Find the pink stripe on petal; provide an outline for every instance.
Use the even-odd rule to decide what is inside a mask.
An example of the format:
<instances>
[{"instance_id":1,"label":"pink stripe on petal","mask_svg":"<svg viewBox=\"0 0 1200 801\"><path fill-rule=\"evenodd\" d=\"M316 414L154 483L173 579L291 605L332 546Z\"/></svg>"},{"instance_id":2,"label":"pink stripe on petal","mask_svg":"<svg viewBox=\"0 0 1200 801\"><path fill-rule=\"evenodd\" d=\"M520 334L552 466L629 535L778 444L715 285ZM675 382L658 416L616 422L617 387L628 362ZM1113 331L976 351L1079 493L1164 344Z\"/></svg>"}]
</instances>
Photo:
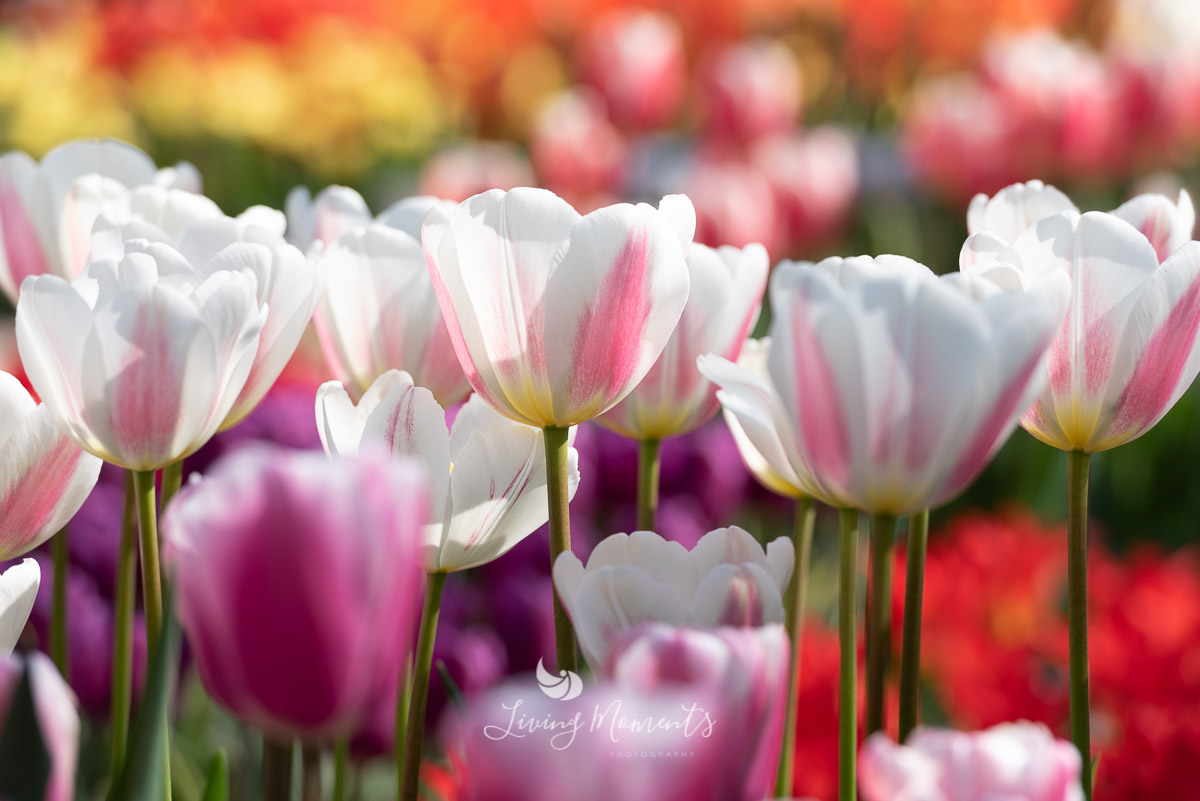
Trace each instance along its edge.
<instances>
[{"instance_id":1,"label":"pink stripe on petal","mask_svg":"<svg viewBox=\"0 0 1200 801\"><path fill-rule=\"evenodd\" d=\"M812 327L806 304L796 302L793 306L792 333L795 364L795 392L798 399L798 421L803 450L807 451L811 470L820 483L832 482L843 488L849 483L850 465L847 430L834 372Z\"/></svg>"},{"instance_id":2,"label":"pink stripe on petal","mask_svg":"<svg viewBox=\"0 0 1200 801\"><path fill-rule=\"evenodd\" d=\"M0 185L0 231L3 235L6 256L15 291L19 291L20 284L26 276L46 274L49 269L37 232L19 195L10 181L2 181Z\"/></svg>"},{"instance_id":3,"label":"pink stripe on petal","mask_svg":"<svg viewBox=\"0 0 1200 801\"><path fill-rule=\"evenodd\" d=\"M764 624L763 606L758 585L751 573L744 568L739 567L728 585L724 607L717 625L736 627L756 627Z\"/></svg>"},{"instance_id":4,"label":"pink stripe on petal","mask_svg":"<svg viewBox=\"0 0 1200 801\"><path fill-rule=\"evenodd\" d=\"M574 410L588 407L598 401L605 406L612 395L630 380L639 365L644 330L650 311L647 294L646 270L649 251L649 238L646 229L633 230L614 265L603 279L595 302L583 312L573 341L574 367L568 386L569 406Z\"/></svg>"},{"instance_id":5,"label":"pink stripe on petal","mask_svg":"<svg viewBox=\"0 0 1200 801\"><path fill-rule=\"evenodd\" d=\"M181 402L181 377L186 366L176 360L179 355L172 346L173 322L159 298L138 303L138 307L122 365L108 365L110 377L108 384L112 399L108 408L109 426L121 451L119 455L130 460L129 468L142 469L161 467L175 457L172 446L178 431Z\"/></svg>"},{"instance_id":6,"label":"pink stripe on petal","mask_svg":"<svg viewBox=\"0 0 1200 801\"><path fill-rule=\"evenodd\" d=\"M1108 437L1118 434L1135 435L1165 412L1179 383L1200 330L1200 280L1195 280L1152 336L1122 394Z\"/></svg>"},{"instance_id":7,"label":"pink stripe on petal","mask_svg":"<svg viewBox=\"0 0 1200 801\"><path fill-rule=\"evenodd\" d=\"M6 553L19 553L26 549L31 538L40 532L50 521L59 507L63 492L73 476L84 454L75 443L64 435L59 437L53 446L41 455L40 459L21 474L0 501L0 556Z\"/></svg>"}]
</instances>

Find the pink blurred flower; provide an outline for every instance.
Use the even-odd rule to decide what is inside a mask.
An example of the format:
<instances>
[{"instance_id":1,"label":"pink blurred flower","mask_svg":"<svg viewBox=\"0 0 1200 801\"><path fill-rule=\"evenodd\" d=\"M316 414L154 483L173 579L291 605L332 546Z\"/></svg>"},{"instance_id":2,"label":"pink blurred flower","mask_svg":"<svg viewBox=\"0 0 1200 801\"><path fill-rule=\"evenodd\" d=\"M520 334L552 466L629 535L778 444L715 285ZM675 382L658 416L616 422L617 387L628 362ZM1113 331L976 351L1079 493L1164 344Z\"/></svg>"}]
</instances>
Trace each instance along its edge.
<instances>
[{"instance_id":1,"label":"pink blurred flower","mask_svg":"<svg viewBox=\"0 0 1200 801\"><path fill-rule=\"evenodd\" d=\"M49 658L39 652L34 652L24 660L14 656L0 656L0 731L4 730L5 718L23 674L28 671L36 716L42 740L50 758L50 771L43 801L72 801L75 797L75 777L79 746L80 722L74 695Z\"/></svg>"},{"instance_id":2,"label":"pink blurred flower","mask_svg":"<svg viewBox=\"0 0 1200 801\"><path fill-rule=\"evenodd\" d=\"M751 244L742 249L727 247L715 249L694 242L686 254L690 277L689 296L679 323L659 358L641 382L621 402L596 420L602 425L632 439L660 439L687 433L708 421L718 409L714 386L700 374L696 366L696 358L708 352L716 352L734 360L759 315L769 267L767 252L761 245Z\"/></svg>"},{"instance_id":3,"label":"pink blurred flower","mask_svg":"<svg viewBox=\"0 0 1200 801\"><path fill-rule=\"evenodd\" d=\"M778 248L781 230L780 217L772 184L760 170L748 163L740 160L701 155L688 169L684 190L695 205L696 215L695 241L713 247L724 246L743 247L752 243L760 243L770 253Z\"/></svg>"},{"instance_id":4,"label":"pink blurred flower","mask_svg":"<svg viewBox=\"0 0 1200 801\"><path fill-rule=\"evenodd\" d=\"M583 76L604 98L611 118L622 127L642 130L658 128L669 124L674 118L681 104L686 76L686 64L681 31L675 19L665 14L633 9L615 12L595 25L584 43L580 60Z\"/></svg>"},{"instance_id":5,"label":"pink blurred flower","mask_svg":"<svg viewBox=\"0 0 1200 801\"><path fill-rule=\"evenodd\" d=\"M0 288L15 304L21 283L26 276L50 273L72 280L87 264L92 226L113 196L122 196L132 188L142 186L176 187L199 191L199 175L190 164L183 163L159 172L150 158L134 146L114 140L76 140L53 149L38 163L18 150L0 156Z\"/></svg>"},{"instance_id":6,"label":"pink blurred flower","mask_svg":"<svg viewBox=\"0 0 1200 801\"><path fill-rule=\"evenodd\" d=\"M694 229L694 210L685 196L666 196L657 209L646 204L609 206L582 217L562 199L543 189L517 189L506 193L495 190L473 197L448 213L435 206L425 219L422 242L438 301L460 362L472 386L490 406L511 419L538 427L574 425L606 412L636 386L660 355L679 319L687 297L688 277L684 254Z\"/></svg>"},{"instance_id":7,"label":"pink blurred flower","mask_svg":"<svg viewBox=\"0 0 1200 801\"><path fill-rule=\"evenodd\" d=\"M458 202L491 189L506 190L521 186L530 186L536 182L533 170L526 155L514 144L501 141L472 141L450 147L432 156L424 165L419 179L419 194Z\"/></svg>"},{"instance_id":8,"label":"pink blurred flower","mask_svg":"<svg viewBox=\"0 0 1200 801\"><path fill-rule=\"evenodd\" d=\"M576 86L550 100L542 109L533 128L530 145L533 161L543 186L576 200L609 193L619 185L628 159L628 150L624 137L610 121L602 98L588 86Z\"/></svg>"},{"instance_id":9,"label":"pink blurred flower","mask_svg":"<svg viewBox=\"0 0 1200 801\"><path fill-rule=\"evenodd\" d=\"M243 449L219 461L204 479L183 489L165 516L166 558L177 593L179 618L192 646L201 678L211 696L232 713L271 734L324 742L349 735L371 716L408 649L419 596L421 531L428 513L427 483L419 467L379 452L330 461L324 454L292 452L264 447Z\"/></svg>"},{"instance_id":10,"label":"pink blurred flower","mask_svg":"<svg viewBox=\"0 0 1200 801\"><path fill-rule=\"evenodd\" d=\"M1080 781L1081 762L1078 750L1069 742L1056 739L1044 725L1025 722L999 725L981 732L965 733L936 729L917 729L905 745L895 745L884 732L875 734L864 742L858 760L860 789L866 801L984 801L989 798L1016 801L1081 801L1084 797Z\"/></svg>"},{"instance_id":11,"label":"pink blurred flower","mask_svg":"<svg viewBox=\"0 0 1200 801\"><path fill-rule=\"evenodd\" d=\"M799 134L786 134L765 139L756 144L752 152L752 160L767 179L774 192L781 230L781 244L790 251L809 249L826 241L841 228L857 195L860 181L858 154L853 137L843 130L832 126L820 126Z\"/></svg>"},{"instance_id":12,"label":"pink blurred flower","mask_svg":"<svg viewBox=\"0 0 1200 801\"><path fill-rule=\"evenodd\" d=\"M794 54L781 42L767 38L730 43L710 54L701 66L700 81L703 134L719 141L748 142L770 135L789 131L798 124L803 99L801 75Z\"/></svg>"}]
</instances>

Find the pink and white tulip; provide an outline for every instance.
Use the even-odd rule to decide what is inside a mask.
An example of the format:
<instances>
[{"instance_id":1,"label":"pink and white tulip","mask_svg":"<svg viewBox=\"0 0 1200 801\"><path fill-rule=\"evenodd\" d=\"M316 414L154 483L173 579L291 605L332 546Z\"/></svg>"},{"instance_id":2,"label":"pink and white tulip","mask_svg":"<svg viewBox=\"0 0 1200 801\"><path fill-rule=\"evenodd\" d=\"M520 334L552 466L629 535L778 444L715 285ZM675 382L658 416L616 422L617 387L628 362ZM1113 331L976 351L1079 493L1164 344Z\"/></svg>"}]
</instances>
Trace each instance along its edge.
<instances>
[{"instance_id":1,"label":"pink and white tulip","mask_svg":"<svg viewBox=\"0 0 1200 801\"><path fill-rule=\"evenodd\" d=\"M369 445L388 449L396 457L412 459L424 465L432 485L432 510L422 544L422 564L429 573L459 571L485 564L503 555L548 520L545 456L542 430L506 419L474 395L457 413L451 427L447 430L445 412L428 389L414 385L411 375L393 369L376 380L355 406L339 382L327 382L318 391L316 403L317 424L323 446L330 456L351 456ZM573 447L569 449L568 495L572 498L579 485L578 455Z\"/></svg>"},{"instance_id":2,"label":"pink and white tulip","mask_svg":"<svg viewBox=\"0 0 1200 801\"><path fill-rule=\"evenodd\" d=\"M794 554L792 542L784 536L775 540L764 550L748 532L735 526L706 533L691 551L650 531L613 535L600 542L590 555L586 566L572 553L561 554L553 566L554 585L574 625L582 651L594 670L604 671L616 640L626 631L640 623L655 622L703 628L717 626L761 626L784 621L783 595L793 571Z\"/></svg>"},{"instance_id":3,"label":"pink and white tulip","mask_svg":"<svg viewBox=\"0 0 1200 801\"><path fill-rule=\"evenodd\" d=\"M223 249L201 271L168 245L137 240L127 243L121 260L105 259L91 263L72 284L56 276L27 277L16 313L17 345L29 379L57 423L83 449L103 459L134 470L154 470L193 453L215 433L232 410L253 367L267 311L257 300L258 285L252 265L271 258L268 250L244 243Z\"/></svg>"},{"instance_id":4,"label":"pink and white tulip","mask_svg":"<svg viewBox=\"0 0 1200 801\"><path fill-rule=\"evenodd\" d=\"M58 425L45 405L37 404L17 379L8 373L0 372L0 562L22 555L49 539L73 517L93 489L99 476L101 460L82 450Z\"/></svg>"},{"instance_id":5,"label":"pink and white tulip","mask_svg":"<svg viewBox=\"0 0 1200 801\"><path fill-rule=\"evenodd\" d=\"M690 285L683 251L691 241L695 220L692 204L683 196L667 196L657 209L646 204L609 206L582 216L554 193L524 188L505 192L494 190L471 198L448 213L436 207L429 212L423 228L423 246L436 293L455 351L473 389L494 409L516 421L539 427L569 427L593 418L613 407L640 382L660 355L681 316Z\"/></svg>"},{"instance_id":6,"label":"pink and white tulip","mask_svg":"<svg viewBox=\"0 0 1200 801\"><path fill-rule=\"evenodd\" d=\"M201 679L210 695L234 715L275 736L299 737L309 742L328 743L352 733L373 715L404 659L419 607L421 530L428 518L428 488L421 467L377 451L331 461L323 455L264 447L240 450L218 462L204 478L183 488L164 516L165 559L176 590L178 616L191 644Z\"/></svg>"},{"instance_id":7,"label":"pink and white tulip","mask_svg":"<svg viewBox=\"0 0 1200 801\"><path fill-rule=\"evenodd\" d=\"M781 42L767 38L730 44L710 55L703 65L700 78L704 133L715 139L750 142L769 135L790 131L798 122L802 103L802 79L794 54Z\"/></svg>"},{"instance_id":8,"label":"pink and white tulip","mask_svg":"<svg viewBox=\"0 0 1200 801\"><path fill-rule=\"evenodd\" d=\"M183 163L159 172L150 158L134 146L113 140L78 140L52 149L39 163L17 150L0 156L0 289L15 303L24 277L49 273L72 280L87 264L92 225L112 199L138 187L176 188L199 191L199 175L190 164Z\"/></svg>"},{"instance_id":9,"label":"pink and white tulip","mask_svg":"<svg viewBox=\"0 0 1200 801\"><path fill-rule=\"evenodd\" d=\"M767 252L761 245L752 244L740 249L731 247L713 248L693 243L688 251L686 260L690 275L689 296L679 323L659 358L635 389L613 408L597 419L600 424L624 436L640 440L657 439L684 434L707 422L717 411L716 388L695 368L697 356L714 351L732 360L736 359L748 334L758 319L769 268Z\"/></svg>"},{"instance_id":10,"label":"pink and white tulip","mask_svg":"<svg viewBox=\"0 0 1200 801\"><path fill-rule=\"evenodd\" d=\"M1056 739L1044 725L1022 722L1001 724L983 731L966 733L930 728L918 728L903 746L895 744L884 732L870 736L861 748L858 761L859 787L865 801L981 801L985 799L1003 799L1007 801L1083 801L1080 752L1069 742Z\"/></svg>"},{"instance_id":11,"label":"pink and white tulip","mask_svg":"<svg viewBox=\"0 0 1200 801\"><path fill-rule=\"evenodd\" d=\"M0 573L0 658L7 657L12 654L21 636L33 607L40 584L41 572L38 562L30 557Z\"/></svg>"},{"instance_id":12,"label":"pink and white tulip","mask_svg":"<svg viewBox=\"0 0 1200 801\"><path fill-rule=\"evenodd\" d=\"M440 310L421 244L421 225L427 213L435 207L447 214L455 208L454 204L427 197L412 197L390 207L373 222L368 221L328 243L318 259L327 276L324 301L317 312L316 326L327 364L357 397L388 370L403 370L411 374L419 385L429 389L440 404L449 405L460 401L471 391Z\"/></svg>"},{"instance_id":13,"label":"pink and white tulip","mask_svg":"<svg viewBox=\"0 0 1200 801\"><path fill-rule=\"evenodd\" d=\"M79 748L80 724L76 696L48 657L36 650L24 660L8 655L0 656L0 731L4 730L5 719L24 673L28 671L35 715L50 762L50 770L42 801L72 801L75 797L75 782Z\"/></svg>"},{"instance_id":14,"label":"pink and white tulip","mask_svg":"<svg viewBox=\"0 0 1200 801\"><path fill-rule=\"evenodd\" d=\"M897 515L940 505L961 492L987 464L1042 386L1039 366L1065 308L1065 280L1031 293L1001 290L989 281L957 275L938 278L924 266L900 257L828 259L818 264L779 264L770 289L774 318L768 368L770 383L720 357L703 357L700 369L723 388L722 402L736 415L759 452L774 463L781 446L802 491L831 505Z\"/></svg>"},{"instance_id":15,"label":"pink and white tulip","mask_svg":"<svg viewBox=\"0 0 1200 801\"><path fill-rule=\"evenodd\" d=\"M590 87L576 86L551 99L542 109L534 125L530 145L533 162L542 184L548 188L570 197L582 200L611 193L619 186L628 158L628 147L624 137L610 120L603 99Z\"/></svg>"},{"instance_id":16,"label":"pink and white tulip","mask_svg":"<svg viewBox=\"0 0 1200 801\"><path fill-rule=\"evenodd\" d=\"M1043 219L1026 229L1011 246L989 232L975 234L965 243L959 265L964 273L981 275L1007 285L1028 284L1045 276L1066 276L1072 287L1069 309L1050 346L1043 372L1049 382L1020 421L1034 437L1063 450L1103 451L1137 438L1156 424L1190 385L1200 368L1200 243L1187 242L1160 263L1159 253L1170 247L1178 235L1152 223L1147 229L1159 234L1153 241L1117 214L1065 212ZM1122 208L1135 219L1169 221L1189 214L1170 215L1166 205L1151 198Z\"/></svg>"},{"instance_id":17,"label":"pink and white tulip","mask_svg":"<svg viewBox=\"0 0 1200 801\"><path fill-rule=\"evenodd\" d=\"M772 776L782 730L782 703L788 660L787 640L780 625L746 630L680 631L663 625L631 630L614 653L613 674L574 697L558 699L528 680L515 680L473 697L465 710L452 714L443 728L443 744L461 766L465 797L477 801L546 801L563 798L591 801L652 798L658 801L749 801L763 798ZM555 725L532 729L532 723Z\"/></svg>"},{"instance_id":18,"label":"pink and white tulip","mask_svg":"<svg viewBox=\"0 0 1200 801\"><path fill-rule=\"evenodd\" d=\"M366 202L358 192L348 187L332 185L323 189L314 197L305 186L296 186L288 193L285 203L288 242L306 251L314 242L327 244L346 234L364 226L372 220L372 215Z\"/></svg>"},{"instance_id":19,"label":"pink and white tulip","mask_svg":"<svg viewBox=\"0 0 1200 801\"><path fill-rule=\"evenodd\" d=\"M631 10L613 13L595 26L582 49L581 70L586 81L602 95L613 120L624 127L636 129L654 129L669 124L677 113L682 100L686 79L686 61L681 30L676 20L666 14L647 11Z\"/></svg>"}]
</instances>

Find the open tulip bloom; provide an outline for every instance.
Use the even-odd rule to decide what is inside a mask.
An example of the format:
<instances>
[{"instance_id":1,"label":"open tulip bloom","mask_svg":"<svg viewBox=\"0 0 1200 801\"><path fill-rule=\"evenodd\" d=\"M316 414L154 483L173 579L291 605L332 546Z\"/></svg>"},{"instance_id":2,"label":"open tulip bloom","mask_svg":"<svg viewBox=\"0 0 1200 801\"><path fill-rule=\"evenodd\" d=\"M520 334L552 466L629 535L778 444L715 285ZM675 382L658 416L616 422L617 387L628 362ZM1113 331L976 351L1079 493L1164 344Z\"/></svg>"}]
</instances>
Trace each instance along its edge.
<instances>
[{"instance_id":1,"label":"open tulip bloom","mask_svg":"<svg viewBox=\"0 0 1200 801\"><path fill-rule=\"evenodd\" d=\"M1067 208L1036 220L1014 236L1015 226L992 228L995 215L1027 221L1046 208L1033 199L1046 196L1051 187L1011 187L989 200L976 199L975 231L962 248L960 270L1006 285L1027 286L1047 276L1068 275L1072 288L1070 307L1050 346L1045 365L1047 386L1021 418L1021 425L1039 439L1068 453L1068 562L1072 738L1089 766L1091 758L1087 644L1087 490L1090 454L1110 449L1143 435L1167 413L1200 372L1200 244L1191 240L1195 214L1189 196L1182 191L1177 204L1159 195L1140 195L1111 213L1091 212L1079 214L1064 196L1056 199ZM1090 797L1091 770L1083 770L1084 786Z\"/></svg>"},{"instance_id":2,"label":"open tulip bloom","mask_svg":"<svg viewBox=\"0 0 1200 801\"><path fill-rule=\"evenodd\" d=\"M708 421L719 408L715 387L696 370L696 358L712 351L734 360L758 318L769 265L766 249L754 243L742 249L730 247L712 248L693 242L685 256L690 278L688 299L678 324L657 361L637 386L610 410L596 419L602 426L639 442L638 527L654 529L657 501L658 447L662 439L687 433Z\"/></svg>"},{"instance_id":3,"label":"open tulip bloom","mask_svg":"<svg viewBox=\"0 0 1200 801\"><path fill-rule=\"evenodd\" d=\"M690 552L681 545L648 531L612 535L597 545L585 566L575 554L565 553L554 564L554 583L575 627L583 653L594 670L603 672L615 641L627 630L641 623L658 622L690 627L755 626L784 622L783 596L793 572L792 541L782 536L769 544L766 550L746 531L735 526L707 532Z\"/></svg>"},{"instance_id":4,"label":"open tulip bloom","mask_svg":"<svg viewBox=\"0 0 1200 801\"><path fill-rule=\"evenodd\" d=\"M545 190L520 188L509 191L492 190L475 196L448 211L436 206L429 211L422 228L422 242L434 289L458 359L473 389L496 411L516 421L544 429L547 460L551 559L569 550L567 429L604 413L626 396L652 368L678 323L688 296L689 277L684 255L695 230L695 210L686 196L666 196L658 206L617 204L581 216L566 201ZM574 636L561 603L556 600L555 613L558 668L570 670L577 662Z\"/></svg>"},{"instance_id":5,"label":"open tulip bloom","mask_svg":"<svg viewBox=\"0 0 1200 801\"><path fill-rule=\"evenodd\" d=\"M339 382L328 382L319 389L316 404L317 425L325 451L332 456L354 455L363 447L387 448L395 457L414 460L424 466L432 482L432 514L423 534L422 563L429 576L410 699L406 754L401 764L403 779L415 792L425 720L425 706L441 596L446 573L475 567L496 559L548 521L547 478L542 430L513 421L497 413L474 394L458 412L449 431L445 422L445 412L428 389L414 386L411 375L393 369L378 378L355 406ZM569 447L568 493L572 498L579 484L578 454Z\"/></svg>"},{"instance_id":6,"label":"open tulip bloom","mask_svg":"<svg viewBox=\"0 0 1200 801\"><path fill-rule=\"evenodd\" d=\"M1002 288L984 279L955 274L939 278L925 267L902 257L886 256L876 258L828 259L816 265L785 263L777 267L770 287L774 316L766 378L712 354L699 360L701 371L721 387L718 397L774 472L812 496L841 509L864 510L877 516L872 529L873 570L868 692L880 726L890 613L891 536L896 514L918 514L957 495L978 475L1042 386L1042 357L1064 313L1067 279L1041 281L1029 292ZM856 518L843 515L842 592L843 702L853 703L853 592ZM843 730L841 793L852 793L852 736ZM919 598L909 598L913 609L905 618L919 627ZM915 710L916 682L901 707ZM921 586L923 574L911 575L907 586ZM842 714L842 726L853 725L853 715ZM923 560L909 559L914 572ZM909 643L915 657L920 645Z\"/></svg>"},{"instance_id":7,"label":"open tulip bloom","mask_svg":"<svg viewBox=\"0 0 1200 801\"><path fill-rule=\"evenodd\" d=\"M39 164L22 152L9 152L0 157L0 217L5 222L0 232L0 288L14 303L24 277L50 273L70 280L80 273L88 261L92 225L113 197L120 196L137 187L177 188L197 193L200 189L200 176L190 164L182 163L173 168L157 170L152 160L135 146L112 140L81 140L65 144L50 151Z\"/></svg>"},{"instance_id":8,"label":"open tulip bloom","mask_svg":"<svg viewBox=\"0 0 1200 801\"><path fill-rule=\"evenodd\" d=\"M398 202L373 221L368 218L353 226L348 219L338 226L348 228L338 238L327 241L323 252L317 257L329 276L325 297L314 322L326 360L331 369L357 398L380 376L390 369L405 370L421 386L430 390L441 405L459 403L471 390L459 362L439 307L421 244L421 225L428 211L436 207L447 213L456 205L428 197L414 197ZM318 227L324 230L332 226L319 224L324 217L318 210Z\"/></svg>"}]
</instances>

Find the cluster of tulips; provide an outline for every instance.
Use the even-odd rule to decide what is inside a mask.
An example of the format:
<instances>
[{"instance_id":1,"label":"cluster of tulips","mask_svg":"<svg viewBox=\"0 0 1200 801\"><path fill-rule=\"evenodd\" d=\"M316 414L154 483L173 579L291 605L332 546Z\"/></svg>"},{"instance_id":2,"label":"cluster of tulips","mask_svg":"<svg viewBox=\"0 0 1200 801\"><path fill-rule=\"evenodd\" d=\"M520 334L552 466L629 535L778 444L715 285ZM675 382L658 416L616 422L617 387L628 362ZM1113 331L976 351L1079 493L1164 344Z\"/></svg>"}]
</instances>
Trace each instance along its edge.
<instances>
[{"instance_id":1,"label":"cluster of tulips","mask_svg":"<svg viewBox=\"0 0 1200 801\"><path fill-rule=\"evenodd\" d=\"M15 303L19 356L40 404L13 377L2 377L0 559L20 556L62 530L97 480L102 459L129 471L118 569L110 764L118 792L145 769L156 792L170 798L168 726L154 747L130 746L131 638L138 561L151 661L165 659L177 616L208 695L263 735L263 798L288 798L293 749L334 751L334 798L343 798L347 739L394 702L397 796L419 796L434 641L446 575L492 562L548 522L554 586L555 660L537 679L502 685L455 709L438 732L442 751L458 764L464 797L479 799L754 799L791 794L801 639L815 502L840 510L839 798L1074 801L1091 795L1086 603L1088 456L1138 437L1165 415L1200 370L1200 253L1189 196L1139 195L1112 212L1081 212L1058 190L1033 180L972 201L959 270L942 276L900 255L775 264L761 245L711 248L693 242L697 216L687 196L603 207L584 216L545 189L488 190L461 203L410 197L373 216L358 193L339 187L289 196L286 213L258 206L230 218L200 193L200 178L187 163L159 171L144 153L115 141L64 144L39 163L17 152L0 159L0 285ZM928 512L966 489L1018 424L1068 456L1071 744L1030 723L970 734L918 728L922 601ZM748 468L769 488L796 501L795 533L765 545L737 526L710 531L690 550L655 533L660 442L696 429L722 409ZM11 656L40 579L29 559L0 576L0 687L12 711L31 699L53 766L38 778L46 799L71 798L79 722L70 691L47 659ZM182 460L251 412L277 379L311 321L336 379L319 388L314 416L325 455L256 446L232 453L182 487ZM573 428L590 420L638 442L638 529L604 538L584 564L571 550L569 503L581 481ZM866 742L859 748L856 660L859 528L868 519ZM900 660L890 654L897 518L908 517ZM899 745L884 735L887 678L900 662ZM750 341L765 294L771 311L769 337ZM66 593L57 593L52 631L62 633ZM305 790L320 793L319 771L305 770ZM579 651L595 677L579 683Z\"/></svg>"}]
</instances>

